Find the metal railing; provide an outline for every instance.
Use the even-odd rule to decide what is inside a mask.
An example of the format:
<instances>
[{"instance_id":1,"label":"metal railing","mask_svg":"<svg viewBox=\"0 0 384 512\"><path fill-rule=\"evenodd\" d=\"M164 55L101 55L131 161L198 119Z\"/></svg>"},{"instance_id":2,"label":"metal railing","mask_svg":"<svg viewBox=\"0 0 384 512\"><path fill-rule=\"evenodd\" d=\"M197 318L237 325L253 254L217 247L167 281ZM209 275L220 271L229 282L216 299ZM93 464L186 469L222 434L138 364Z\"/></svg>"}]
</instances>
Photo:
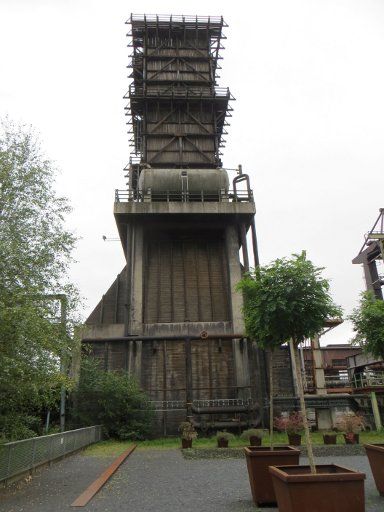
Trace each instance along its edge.
<instances>
[{"instance_id":1,"label":"metal railing","mask_svg":"<svg viewBox=\"0 0 384 512\"><path fill-rule=\"evenodd\" d=\"M150 27L154 24L158 24L165 23L167 27L169 23L173 23L178 24L183 23L187 23L195 25L214 25L227 26L224 21L223 17L215 16L207 16L177 15L171 14L173 15L141 14L132 14L130 18L131 23L134 22L140 22L146 27Z\"/></svg>"},{"instance_id":2,"label":"metal railing","mask_svg":"<svg viewBox=\"0 0 384 512\"><path fill-rule=\"evenodd\" d=\"M355 388L376 387L384 387L384 372L378 372L370 374L355 374L353 378L353 385Z\"/></svg>"},{"instance_id":3,"label":"metal railing","mask_svg":"<svg viewBox=\"0 0 384 512\"><path fill-rule=\"evenodd\" d=\"M115 189L115 202L119 203L122 202L254 202L253 194L252 190L227 190L221 189L216 192L212 191L189 192L175 191L153 192L149 189L145 192L132 189L121 190Z\"/></svg>"},{"instance_id":4,"label":"metal railing","mask_svg":"<svg viewBox=\"0 0 384 512\"><path fill-rule=\"evenodd\" d=\"M190 98L225 99L234 100L234 98L231 94L229 88L216 86L212 87L207 86L203 87L189 86L177 86L171 85L155 86L151 86L145 89L141 86L137 86L135 83L130 84L128 92L124 96L125 99L132 98L162 97L167 98Z\"/></svg>"},{"instance_id":5,"label":"metal railing","mask_svg":"<svg viewBox=\"0 0 384 512\"><path fill-rule=\"evenodd\" d=\"M101 425L98 425L70 431L12 442L0 445L0 482L7 480L32 469L78 450L93 443L100 441L102 436Z\"/></svg>"},{"instance_id":6,"label":"metal railing","mask_svg":"<svg viewBox=\"0 0 384 512\"><path fill-rule=\"evenodd\" d=\"M192 400L192 405L197 408L198 407L220 407L249 406L253 404L253 400L251 398L245 399L238 399L240 398L232 399L226 398L224 399L202 399ZM166 410L187 410L187 405L185 400L165 400L163 401L150 401L151 407L155 410L159 411Z\"/></svg>"},{"instance_id":7,"label":"metal railing","mask_svg":"<svg viewBox=\"0 0 384 512\"><path fill-rule=\"evenodd\" d=\"M335 388L352 388L353 384L347 377L347 379L343 378L339 378L336 376L329 375L325 375L324 380L325 378L325 387L330 389ZM306 375L305 380L304 386L306 390L314 390L314 382L312 376Z\"/></svg>"}]
</instances>

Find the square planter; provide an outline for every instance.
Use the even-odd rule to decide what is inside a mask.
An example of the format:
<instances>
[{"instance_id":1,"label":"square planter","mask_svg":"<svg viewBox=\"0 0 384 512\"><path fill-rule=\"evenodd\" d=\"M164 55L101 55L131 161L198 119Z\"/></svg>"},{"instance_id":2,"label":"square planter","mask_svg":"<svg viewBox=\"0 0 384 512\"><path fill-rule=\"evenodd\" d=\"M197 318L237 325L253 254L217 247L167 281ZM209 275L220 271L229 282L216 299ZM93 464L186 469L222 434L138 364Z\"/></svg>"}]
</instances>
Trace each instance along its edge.
<instances>
[{"instance_id":1,"label":"square planter","mask_svg":"<svg viewBox=\"0 0 384 512\"><path fill-rule=\"evenodd\" d=\"M181 439L182 443L182 449L187 449L192 448L192 439L185 439L183 438Z\"/></svg>"},{"instance_id":2,"label":"square planter","mask_svg":"<svg viewBox=\"0 0 384 512\"><path fill-rule=\"evenodd\" d=\"M269 466L274 465L298 465L299 462L300 450L294 448L289 446L276 446L272 451L266 447L256 447L250 446L244 448L247 464L249 479L254 503L259 506L269 504L276 505L276 499L271 477L268 470Z\"/></svg>"},{"instance_id":3,"label":"square planter","mask_svg":"<svg viewBox=\"0 0 384 512\"><path fill-rule=\"evenodd\" d=\"M384 444L368 444L364 446L368 457L371 469L375 482L377 489L381 496L384 496Z\"/></svg>"},{"instance_id":4,"label":"square planter","mask_svg":"<svg viewBox=\"0 0 384 512\"><path fill-rule=\"evenodd\" d=\"M316 466L317 474L311 475L309 466L282 466L269 468L272 478L278 504L279 512L365 512L364 484L365 474L358 472L333 464Z\"/></svg>"},{"instance_id":5,"label":"square planter","mask_svg":"<svg viewBox=\"0 0 384 512\"><path fill-rule=\"evenodd\" d=\"M324 434L323 437L323 441L325 445L336 445L337 443L337 435L335 434Z\"/></svg>"},{"instance_id":6,"label":"square planter","mask_svg":"<svg viewBox=\"0 0 384 512\"><path fill-rule=\"evenodd\" d=\"M291 433L286 435L288 436L288 441L289 445L294 446L301 446L301 442L302 438L301 434Z\"/></svg>"},{"instance_id":7,"label":"square planter","mask_svg":"<svg viewBox=\"0 0 384 512\"><path fill-rule=\"evenodd\" d=\"M343 436L346 444L359 444L359 434L357 433L347 433L343 434Z\"/></svg>"}]
</instances>

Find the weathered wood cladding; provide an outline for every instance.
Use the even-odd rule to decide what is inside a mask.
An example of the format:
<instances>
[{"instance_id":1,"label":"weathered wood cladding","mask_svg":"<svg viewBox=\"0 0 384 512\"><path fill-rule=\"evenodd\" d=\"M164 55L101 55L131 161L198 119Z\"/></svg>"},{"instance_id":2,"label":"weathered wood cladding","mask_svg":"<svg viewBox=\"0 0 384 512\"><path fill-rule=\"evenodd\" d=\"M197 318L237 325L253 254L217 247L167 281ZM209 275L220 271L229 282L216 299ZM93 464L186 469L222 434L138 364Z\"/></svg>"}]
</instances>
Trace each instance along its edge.
<instances>
[{"instance_id":1,"label":"weathered wood cladding","mask_svg":"<svg viewBox=\"0 0 384 512\"><path fill-rule=\"evenodd\" d=\"M284 347L275 350L273 356L273 376L274 396L294 396L293 385L292 368L291 366L290 355L288 347Z\"/></svg>"},{"instance_id":2,"label":"weathered wood cladding","mask_svg":"<svg viewBox=\"0 0 384 512\"><path fill-rule=\"evenodd\" d=\"M225 321L230 319L229 305L228 274L225 247L222 233L216 232L206 235L202 232L178 233L164 232L160 234L151 233L147 235L144 288L144 323Z\"/></svg>"},{"instance_id":3,"label":"weathered wood cladding","mask_svg":"<svg viewBox=\"0 0 384 512\"><path fill-rule=\"evenodd\" d=\"M165 400L186 400L185 342L158 342L154 341L144 343L142 351L142 386L147 392L152 400L158 401ZM232 342L228 340L208 340L192 342L192 396L193 400L202 399L211 399L228 398L236 396L234 386L234 373L232 361Z\"/></svg>"},{"instance_id":4,"label":"weathered wood cladding","mask_svg":"<svg viewBox=\"0 0 384 512\"><path fill-rule=\"evenodd\" d=\"M125 322L126 308L127 285L126 276L126 268L125 266L121 273L117 277L88 318L86 322L88 324L121 324Z\"/></svg>"},{"instance_id":5,"label":"weathered wood cladding","mask_svg":"<svg viewBox=\"0 0 384 512\"><path fill-rule=\"evenodd\" d=\"M153 341L143 343L142 348L141 375L141 386L148 394L151 400L159 401L164 400L186 400L185 341ZM192 351L192 396L194 400L201 399L228 399L236 396L231 340L216 340L194 341L190 342ZM129 342L110 341L103 343L91 343L91 352L94 357L99 360L102 368L109 371L129 371L129 351L134 349Z\"/></svg>"},{"instance_id":6,"label":"weathered wood cladding","mask_svg":"<svg viewBox=\"0 0 384 512\"><path fill-rule=\"evenodd\" d=\"M215 167L221 164L219 148L223 146L223 140L225 117L230 108L227 102L232 98L228 90L216 88L216 72L218 65L222 22L213 27L209 24L190 23L183 21L179 26L170 20L169 25L131 20L133 53L131 62L133 83L129 88L130 110L132 117L133 146L136 155L140 157L142 162L157 167L167 166L172 167ZM166 115L159 115L160 109Z\"/></svg>"}]
</instances>

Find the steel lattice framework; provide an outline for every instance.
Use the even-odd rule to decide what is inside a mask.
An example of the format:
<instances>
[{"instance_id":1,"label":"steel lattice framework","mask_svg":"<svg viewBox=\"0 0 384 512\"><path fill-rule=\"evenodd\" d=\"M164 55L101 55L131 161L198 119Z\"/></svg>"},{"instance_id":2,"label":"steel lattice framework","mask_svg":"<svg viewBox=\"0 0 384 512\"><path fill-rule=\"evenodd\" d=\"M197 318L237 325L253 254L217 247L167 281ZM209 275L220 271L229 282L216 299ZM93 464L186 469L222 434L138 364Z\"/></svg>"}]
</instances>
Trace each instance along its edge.
<instances>
[{"instance_id":1,"label":"steel lattice framework","mask_svg":"<svg viewBox=\"0 0 384 512\"><path fill-rule=\"evenodd\" d=\"M224 35L221 30L227 26L222 17L132 15L127 23L131 26L129 46L133 49L129 65L133 69L130 76L133 80L125 97L131 101L125 109L130 117L131 137L130 141L133 148L133 159L130 164L145 164L152 167L189 168L215 168L221 166L220 151L224 144L225 128L228 124L226 120L232 110L228 102L233 98L228 88L217 87L217 74Z\"/></svg>"}]
</instances>

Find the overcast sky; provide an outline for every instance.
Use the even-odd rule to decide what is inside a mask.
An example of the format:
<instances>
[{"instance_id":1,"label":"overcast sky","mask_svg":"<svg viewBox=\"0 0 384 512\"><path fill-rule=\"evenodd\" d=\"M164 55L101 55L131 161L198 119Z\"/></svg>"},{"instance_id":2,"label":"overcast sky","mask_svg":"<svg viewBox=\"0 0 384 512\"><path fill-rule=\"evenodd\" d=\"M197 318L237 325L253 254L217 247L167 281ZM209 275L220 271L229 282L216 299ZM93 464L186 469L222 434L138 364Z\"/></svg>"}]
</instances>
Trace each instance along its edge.
<instances>
[{"instance_id":1,"label":"overcast sky","mask_svg":"<svg viewBox=\"0 0 384 512\"><path fill-rule=\"evenodd\" d=\"M251 177L257 208L257 226L261 263L306 249L309 258L326 269L335 299L349 315L364 287L362 268L351 264L383 203L384 138L384 2L380 0L255 0L251 2L216 1L172 2L103 0L0 0L0 114L31 124L39 131L47 154L61 170L57 185L59 192L69 198L74 210L68 222L80 238L72 275L85 299L85 315L90 312L124 265L123 250L118 242L103 242L102 235L117 237L113 214L114 188L124 188L123 168L129 160L129 149L123 96L129 85L127 65L130 49L126 47L129 13L223 15L228 24L219 85L229 87L236 98L223 159L224 167L236 167L240 162ZM351 326L345 323L323 338L324 343L347 342L351 336Z\"/></svg>"}]
</instances>

